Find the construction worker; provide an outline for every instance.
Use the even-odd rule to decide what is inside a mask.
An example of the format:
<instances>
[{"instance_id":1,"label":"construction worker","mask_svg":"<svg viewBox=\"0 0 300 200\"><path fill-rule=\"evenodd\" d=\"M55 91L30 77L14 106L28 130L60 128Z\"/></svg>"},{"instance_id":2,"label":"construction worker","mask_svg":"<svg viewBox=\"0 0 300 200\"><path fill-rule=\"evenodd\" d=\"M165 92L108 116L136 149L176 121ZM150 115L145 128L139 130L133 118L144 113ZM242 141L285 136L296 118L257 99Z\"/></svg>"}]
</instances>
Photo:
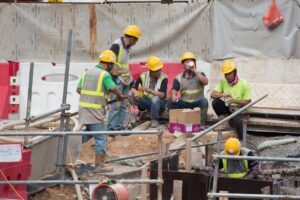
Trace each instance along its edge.
<instances>
[{"instance_id":1,"label":"construction worker","mask_svg":"<svg viewBox=\"0 0 300 200\"><path fill-rule=\"evenodd\" d=\"M235 111L251 102L251 90L249 85L247 81L243 79L238 77L237 72L237 65L231 60L225 60L221 67L222 68L222 72L225 76L225 80L221 80L215 88L210 97L214 99L212 103L213 108L218 117L219 120L221 120ZM228 129L230 125L234 126L237 132L239 139L242 139L243 134L243 130L242 113L229 121L229 123L226 123L220 126L219 129L224 130Z\"/></svg>"},{"instance_id":2,"label":"construction worker","mask_svg":"<svg viewBox=\"0 0 300 200\"><path fill-rule=\"evenodd\" d=\"M208 80L206 76L203 72L198 71L196 65L196 59L194 54L190 52L185 52L181 58L181 62L184 66L184 72L177 75L173 82L171 98L168 102L168 109L181 109L188 108L192 109L196 107L200 107L201 111L201 122L202 126L205 126L206 118L207 118L208 102L204 95L204 86L208 84ZM176 94L180 91L180 97Z\"/></svg>"},{"instance_id":3,"label":"construction worker","mask_svg":"<svg viewBox=\"0 0 300 200\"><path fill-rule=\"evenodd\" d=\"M143 111L147 109L150 113L151 121L151 127L158 127L159 123L158 121L160 113L164 112L165 106L165 101L167 94L167 89L168 79L167 75L161 72L163 65L162 61L158 57L154 56L149 56L147 64L149 71L145 72L141 74L136 82L134 87L132 90L134 95L135 103L138 107L138 109Z\"/></svg>"},{"instance_id":4,"label":"construction worker","mask_svg":"<svg viewBox=\"0 0 300 200\"><path fill-rule=\"evenodd\" d=\"M131 47L135 45L138 40L141 36L141 32L139 28L135 25L129 25L124 31L124 36L116 40L113 44L110 49L117 55L117 63L120 73L118 77L114 77L118 89L122 94L127 96L130 89L130 85L133 81L131 73L129 69L129 58ZM127 114L128 108L128 101L119 102L113 103L108 116L108 130L124 130L124 122ZM111 95L111 99L115 99L115 95Z\"/></svg>"},{"instance_id":5,"label":"construction worker","mask_svg":"<svg viewBox=\"0 0 300 200\"><path fill-rule=\"evenodd\" d=\"M226 177L232 178L236 178L255 179L259 174L259 165L257 161L253 160L240 160L226 159L222 159L219 163L219 169L224 169L225 175L226 173ZM254 153L250 150L246 148L241 147L241 144L239 140L235 138L230 138L225 142L224 147L224 151L221 152L221 155L225 155L244 156L254 156Z\"/></svg>"},{"instance_id":6,"label":"construction worker","mask_svg":"<svg viewBox=\"0 0 300 200\"><path fill-rule=\"evenodd\" d=\"M79 122L86 126L86 131L105 131L107 130L106 126L104 122L106 115L106 104L108 97L108 93L110 92L116 95L117 100L120 101L124 100L124 96L120 93L115 84L110 73L113 69L116 62L116 55L110 50L105 50L100 54L99 59L100 63L93 68L85 72L82 77L77 87L77 91L80 95L79 106ZM104 166L104 163L106 155L106 149L107 137L104 135L97 135L99 136L94 136L95 140L95 172L109 172L113 171L112 168L108 168ZM89 140L93 136L83 136L83 143Z\"/></svg>"}]
</instances>

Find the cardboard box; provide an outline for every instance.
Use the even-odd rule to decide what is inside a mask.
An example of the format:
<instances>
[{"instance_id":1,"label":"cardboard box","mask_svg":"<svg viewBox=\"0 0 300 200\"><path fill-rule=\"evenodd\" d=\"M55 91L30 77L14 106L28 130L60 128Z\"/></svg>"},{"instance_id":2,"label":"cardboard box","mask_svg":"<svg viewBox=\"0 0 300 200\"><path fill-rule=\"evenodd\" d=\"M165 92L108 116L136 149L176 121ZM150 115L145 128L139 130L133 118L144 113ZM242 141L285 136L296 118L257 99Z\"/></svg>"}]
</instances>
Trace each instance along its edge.
<instances>
[{"instance_id":1,"label":"cardboard box","mask_svg":"<svg viewBox=\"0 0 300 200\"><path fill-rule=\"evenodd\" d=\"M189 133L198 132L202 130L201 123L200 124L201 121L200 108L197 108L193 109L173 109L169 111L169 132L174 134L175 130L178 130L184 133Z\"/></svg>"}]
</instances>

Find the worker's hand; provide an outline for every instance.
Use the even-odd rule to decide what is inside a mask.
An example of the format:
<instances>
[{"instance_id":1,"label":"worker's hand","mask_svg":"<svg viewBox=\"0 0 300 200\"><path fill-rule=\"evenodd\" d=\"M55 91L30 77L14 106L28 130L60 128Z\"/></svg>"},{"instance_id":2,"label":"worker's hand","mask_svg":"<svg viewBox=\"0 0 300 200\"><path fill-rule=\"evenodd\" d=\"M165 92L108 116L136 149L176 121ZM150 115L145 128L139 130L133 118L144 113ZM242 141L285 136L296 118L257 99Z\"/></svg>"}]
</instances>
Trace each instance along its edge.
<instances>
[{"instance_id":1,"label":"worker's hand","mask_svg":"<svg viewBox=\"0 0 300 200\"><path fill-rule=\"evenodd\" d=\"M230 97L227 101L229 105L236 103L236 99L231 98Z\"/></svg>"},{"instance_id":2,"label":"worker's hand","mask_svg":"<svg viewBox=\"0 0 300 200\"><path fill-rule=\"evenodd\" d=\"M129 97L124 96L121 94L122 95L118 95L117 98L118 101L122 101L126 99L127 98Z\"/></svg>"},{"instance_id":3,"label":"worker's hand","mask_svg":"<svg viewBox=\"0 0 300 200\"><path fill-rule=\"evenodd\" d=\"M120 76L121 75L121 71L116 67L114 67L110 72L110 74L116 76Z\"/></svg>"},{"instance_id":4,"label":"worker's hand","mask_svg":"<svg viewBox=\"0 0 300 200\"><path fill-rule=\"evenodd\" d=\"M223 92L222 97L228 98L226 97L231 98L232 98L231 94L229 93L224 93Z\"/></svg>"},{"instance_id":5,"label":"worker's hand","mask_svg":"<svg viewBox=\"0 0 300 200\"><path fill-rule=\"evenodd\" d=\"M149 92L150 90L150 89L144 86L139 86L138 90L141 91L145 92Z\"/></svg>"},{"instance_id":6,"label":"worker's hand","mask_svg":"<svg viewBox=\"0 0 300 200\"><path fill-rule=\"evenodd\" d=\"M171 101L174 103L178 101L178 98L174 95L171 96Z\"/></svg>"}]
</instances>

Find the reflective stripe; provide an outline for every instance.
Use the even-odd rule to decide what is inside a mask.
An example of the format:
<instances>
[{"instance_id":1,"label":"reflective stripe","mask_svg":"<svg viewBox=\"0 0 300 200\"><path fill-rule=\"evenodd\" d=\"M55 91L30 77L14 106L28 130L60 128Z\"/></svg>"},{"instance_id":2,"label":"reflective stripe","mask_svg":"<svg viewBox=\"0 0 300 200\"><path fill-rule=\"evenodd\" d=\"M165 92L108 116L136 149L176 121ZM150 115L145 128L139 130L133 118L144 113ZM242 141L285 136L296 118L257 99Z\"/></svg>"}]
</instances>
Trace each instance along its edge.
<instances>
[{"instance_id":1,"label":"reflective stripe","mask_svg":"<svg viewBox=\"0 0 300 200\"><path fill-rule=\"evenodd\" d=\"M183 89L182 94L197 94L201 92L203 90L201 89L198 89L194 90L184 90Z\"/></svg>"},{"instance_id":2,"label":"reflective stripe","mask_svg":"<svg viewBox=\"0 0 300 200\"><path fill-rule=\"evenodd\" d=\"M121 63L123 56L123 46L122 48L120 44L119 47L119 53L117 59L117 64L120 68L128 70L126 69L129 69L129 65L127 64L121 64ZM131 76L130 75L129 71L128 73L126 73L122 72L120 76L125 77Z\"/></svg>"},{"instance_id":3,"label":"reflective stripe","mask_svg":"<svg viewBox=\"0 0 300 200\"><path fill-rule=\"evenodd\" d=\"M103 105L99 104L96 104L84 102L79 102L79 106L89 108L99 109L103 108Z\"/></svg>"},{"instance_id":4,"label":"reflective stripe","mask_svg":"<svg viewBox=\"0 0 300 200\"><path fill-rule=\"evenodd\" d=\"M106 72L104 71L102 71L99 77L98 82L97 89L95 91L91 90L81 90L81 94L85 95L96 96L105 96L103 92L101 92L102 85L104 76L106 75ZM86 72L83 76L82 80L82 84L83 86L83 81L84 83Z\"/></svg>"},{"instance_id":5,"label":"reflective stripe","mask_svg":"<svg viewBox=\"0 0 300 200\"><path fill-rule=\"evenodd\" d=\"M145 85L146 83L145 84L146 80L146 76L150 73L149 72L145 72L141 74L142 87L143 86L148 88L150 87L149 85ZM157 81L156 85L155 86L156 88L160 88L161 86L162 81L167 77L163 74L162 74ZM149 93L144 92L143 94L148 97L153 97L153 95ZM150 80L149 83L150 85Z\"/></svg>"},{"instance_id":6,"label":"reflective stripe","mask_svg":"<svg viewBox=\"0 0 300 200\"><path fill-rule=\"evenodd\" d=\"M248 161L247 160L243 160L244 165L246 170L245 172L233 173L228 173L228 170L227 159L222 159L223 167L227 177L232 178L242 178L246 176L249 170L248 163Z\"/></svg>"}]
</instances>

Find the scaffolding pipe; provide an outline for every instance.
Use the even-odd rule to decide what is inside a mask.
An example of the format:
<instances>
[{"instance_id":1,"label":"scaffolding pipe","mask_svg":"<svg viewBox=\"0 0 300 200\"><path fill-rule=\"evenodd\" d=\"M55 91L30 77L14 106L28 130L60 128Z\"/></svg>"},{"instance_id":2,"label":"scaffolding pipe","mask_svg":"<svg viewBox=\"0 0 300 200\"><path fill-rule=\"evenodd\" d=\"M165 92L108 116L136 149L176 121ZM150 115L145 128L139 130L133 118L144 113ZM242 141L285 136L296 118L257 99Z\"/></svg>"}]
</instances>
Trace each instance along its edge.
<instances>
[{"instance_id":1,"label":"scaffolding pipe","mask_svg":"<svg viewBox=\"0 0 300 200\"><path fill-rule=\"evenodd\" d=\"M163 145L163 141L162 136L163 132L161 129L160 132L161 134L158 135L158 148L159 152L158 157L158 175L157 179L159 180L163 180L163 163L162 156L163 152L162 154ZM162 200L162 196L163 184L162 186L163 182L161 181L157 183L158 188L157 193L158 196L157 197L158 200Z\"/></svg>"},{"instance_id":2,"label":"scaffolding pipe","mask_svg":"<svg viewBox=\"0 0 300 200\"><path fill-rule=\"evenodd\" d=\"M200 138L208 133L214 129L218 127L224 123L235 117L255 104L268 96L268 94L266 94L258 98L250 103L239 109L235 112L228 116L222 120L209 127L210 128L203 130L205 131L200 132L200 134L196 135L190 139L193 141L194 141ZM180 144L177 148L184 147L185 145L185 143Z\"/></svg>"},{"instance_id":3,"label":"scaffolding pipe","mask_svg":"<svg viewBox=\"0 0 300 200\"><path fill-rule=\"evenodd\" d=\"M14 185L35 184L49 184L53 185L60 184L66 184L70 185L77 184L83 185L81 184L99 184L100 180L10 180L8 181L0 181L0 185L5 185L9 184ZM120 180L115 180L116 182L126 184L156 184L161 182L163 180L153 179L118 179Z\"/></svg>"},{"instance_id":4,"label":"scaffolding pipe","mask_svg":"<svg viewBox=\"0 0 300 200\"><path fill-rule=\"evenodd\" d=\"M31 109L32 95L32 90L33 78L34 68L34 64L32 61L30 64L29 82L28 88L27 101L27 105L26 118L25 131L28 132L29 130L30 121L29 121ZM29 140L29 138L27 137L24 138L24 143L27 144L28 144Z\"/></svg>"},{"instance_id":5,"label":"scaffolding pipe","mask_svg":"<svg viewBox=\"0 0 300 200\"><path fill-rule=\"evenodd\" d=\"M207 196L211 198L214 197L220 197L237 198L254 199L295 199L299 200L300 198L300 196L284 195L275 195L257 194L250 194L232 193L207 193Z\"/></svg>"},{"instance_id":6,"label":"scaffolding pipe","mask_svg":"<svg viewBox=\"0 0 300 200\"><path fill-rule=\"evenodd\" d=\"M66 104L67 105L64 105L61 107L51 111L47 112L44 113L36 116L31 116L29 119L30 123L31 123L44 118L57 113L61 112L62 110L66 111L64 110L68 110L70 109L70 105Z\"/></svg>"},{"instance_id":7,"label":"scaffolding pipe","mask_svg":"<svg viewBox=\"0 0 300 200\"><path fill-rule=\"evenodd\" d=\"M300 158L293 158L277 157L269 157L253 156L238 156L222 155L215 155L214 157L218 159L225 159L242 160L249 160L266 161L278 161L295 162L300 162Z\"/></svg>"},{"instance_id":8,"label":"scaffolding pipe","mask_svg":"<svg viewBox=\"0 0 300 200\"><path fill-rule=\"evenodd\" d=\"M161 131L159 130L146 130L142 131L97 131L77 132L69 132L71 131L65 132L21 132L0 132L0 136L64 136L71 135L75 136L94 135L116 135L114 136L121 135L148 135L157 134L157 135L161 134Z\"/></svg>"}]
</instances>

